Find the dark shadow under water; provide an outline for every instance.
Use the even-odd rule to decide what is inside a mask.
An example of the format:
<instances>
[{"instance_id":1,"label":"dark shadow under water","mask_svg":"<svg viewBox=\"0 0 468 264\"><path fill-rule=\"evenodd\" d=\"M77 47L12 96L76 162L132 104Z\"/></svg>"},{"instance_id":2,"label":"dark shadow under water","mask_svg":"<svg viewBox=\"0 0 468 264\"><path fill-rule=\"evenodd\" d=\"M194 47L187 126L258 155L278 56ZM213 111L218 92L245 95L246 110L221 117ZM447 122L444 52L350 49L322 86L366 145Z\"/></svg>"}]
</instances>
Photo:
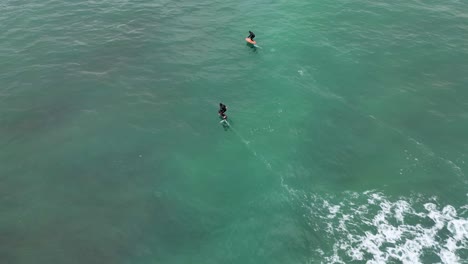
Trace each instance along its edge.
<instances>
[{"instance_id":1,"label":"dark shadow under water","mask_svg":"<svg viewBox=\"0 0 468 264\"><path fill-rule=\"evenodd\" d=\"M248 47L253 51L251 52L257 52L258 50L258 48L254 45L247 42L246 45Z\"/></svg>"}]
</instances>

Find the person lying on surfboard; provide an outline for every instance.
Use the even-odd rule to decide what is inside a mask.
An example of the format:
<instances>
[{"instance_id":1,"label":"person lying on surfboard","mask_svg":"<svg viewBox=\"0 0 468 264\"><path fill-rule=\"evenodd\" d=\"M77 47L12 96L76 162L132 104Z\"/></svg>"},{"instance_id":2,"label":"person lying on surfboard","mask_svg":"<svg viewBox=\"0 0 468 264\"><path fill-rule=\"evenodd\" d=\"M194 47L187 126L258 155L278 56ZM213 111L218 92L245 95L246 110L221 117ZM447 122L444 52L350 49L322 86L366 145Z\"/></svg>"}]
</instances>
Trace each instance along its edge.
<instances>
[{"instance_id":1,"label":"person lying on surfboard","mask_svg":"<svg viewBox=\"0 0 468 264\"><path fill-rule=\"evenodd\" d=\"M246 38L250 38L251 41L254 41L255 35L252 31L249 31L249 36Z\"/></svg>"},{"instance_id":2,"label":"person lying on surfboard","mask_svg":"<svg viewBox=\"0 0 468 264\"><path fill-rule=\"evenodd\" d=\"M226 118L227 120L227 115L224 113L228 110L227 109L226 105L225 105L221 103L219 104L220 108L218 112L221 118L225 120Z\"/></svg>"}]
</instances>

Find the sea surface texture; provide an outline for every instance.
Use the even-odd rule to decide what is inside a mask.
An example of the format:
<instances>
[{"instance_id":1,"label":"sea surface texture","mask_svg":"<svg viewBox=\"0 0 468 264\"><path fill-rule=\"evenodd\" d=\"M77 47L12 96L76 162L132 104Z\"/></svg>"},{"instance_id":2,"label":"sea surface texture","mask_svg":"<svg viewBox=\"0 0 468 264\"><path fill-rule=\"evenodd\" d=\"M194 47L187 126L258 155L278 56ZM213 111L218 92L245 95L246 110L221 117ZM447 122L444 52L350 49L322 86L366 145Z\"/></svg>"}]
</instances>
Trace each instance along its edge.
<instances>
[{"instance_id":1,"label":"sea surface texture","mask_svg":"<svg viewBox=\"0 0 468 264\"><path fill-rule=\"evenodd\" d=\"M261 0L257 1L175 0L1 0L0 13L0 264L230 264L399 263L468 263L468 0ZM220 101L228 106L228 123L222 124L217 113ZM245 38L250 30L256 33L257 47L247 45Z\"/></svg>"}]
</instances>

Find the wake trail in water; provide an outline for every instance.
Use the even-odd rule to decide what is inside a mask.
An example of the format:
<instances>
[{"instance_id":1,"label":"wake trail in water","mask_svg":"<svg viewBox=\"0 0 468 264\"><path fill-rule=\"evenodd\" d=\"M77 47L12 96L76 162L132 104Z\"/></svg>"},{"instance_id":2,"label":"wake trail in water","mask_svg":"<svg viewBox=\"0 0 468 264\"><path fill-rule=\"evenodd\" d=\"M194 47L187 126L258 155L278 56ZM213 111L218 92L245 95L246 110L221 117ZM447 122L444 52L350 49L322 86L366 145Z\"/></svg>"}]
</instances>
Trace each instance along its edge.
<instances>
[{"instance_id":1,"label":"wake trail in water","mask_svg":"<svg viewBox=\"0 0 468 264\"><path fill-rule=\"evenodd\" d=\"M265 159L263 155L259 155L250 145L250 141L246 140L241 134L228 123L228 121L224 120L220 122L222 123L223 122L227 124L228 125L230 130L233 131L236 136L242 141L245 146L258 160L265 165L267 169L274 173L275 173L272 168L271 164Z\"/></svg>"}]
</instances>

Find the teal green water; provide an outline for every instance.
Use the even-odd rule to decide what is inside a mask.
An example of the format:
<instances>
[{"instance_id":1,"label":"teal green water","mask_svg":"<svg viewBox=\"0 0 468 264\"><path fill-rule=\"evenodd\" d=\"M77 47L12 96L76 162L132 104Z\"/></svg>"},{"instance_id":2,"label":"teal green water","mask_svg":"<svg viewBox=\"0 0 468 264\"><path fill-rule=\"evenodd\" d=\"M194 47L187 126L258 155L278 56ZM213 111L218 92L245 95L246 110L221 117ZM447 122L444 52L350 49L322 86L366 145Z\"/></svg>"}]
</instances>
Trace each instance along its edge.
<instances>
[{"instance_id":1,"label":"teal green water","mask_svg":"<svg viewBox=\"0 0 468 264\"><path fill-rule=\"evenodd\" d=\"M468 259L468 49L468 3L461 1L300 1L128 1L33 1L3 1L0 5L0 191L0 263L16 264L31 263L145 264L212 263L466 263ZM217 115L219 101L227 104L230 128L223 128ZM250 30L255 31L259 48L248 47L244 40Z\"/></svg>"}]
</instances>

